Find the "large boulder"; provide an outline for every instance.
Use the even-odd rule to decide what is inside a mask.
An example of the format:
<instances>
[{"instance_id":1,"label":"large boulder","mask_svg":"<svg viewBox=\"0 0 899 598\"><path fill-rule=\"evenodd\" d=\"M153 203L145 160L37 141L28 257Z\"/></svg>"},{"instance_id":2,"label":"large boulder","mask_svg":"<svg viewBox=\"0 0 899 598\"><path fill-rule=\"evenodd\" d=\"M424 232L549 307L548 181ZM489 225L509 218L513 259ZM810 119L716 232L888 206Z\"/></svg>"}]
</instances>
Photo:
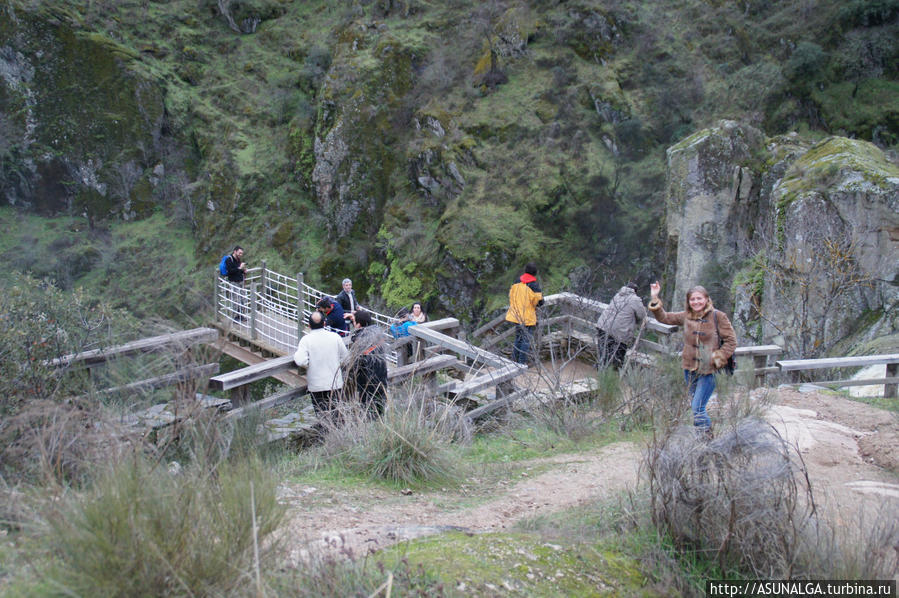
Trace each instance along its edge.
<instances>
[{"instance_id":1,"label":"large boulder","mask_svg":"<svg viewBox=\"0 0 899 598\"><path fill-rule=\"evenodd\" d=\"M752 127L725 120L714 127L696 133L668 150L667 233L674 285L667 296L674 309L680 309L686 290L697 283L708 287L718 307L731 313L741 344L772 343L783 345L790 356L808 358L823 355L840 345L840 350L891 350L891 346L871 345L872 338L890 338L899 328L899 169L875 144L834 136L813 144L793 134L767 139Z\"/></svg>"}]
</instances>

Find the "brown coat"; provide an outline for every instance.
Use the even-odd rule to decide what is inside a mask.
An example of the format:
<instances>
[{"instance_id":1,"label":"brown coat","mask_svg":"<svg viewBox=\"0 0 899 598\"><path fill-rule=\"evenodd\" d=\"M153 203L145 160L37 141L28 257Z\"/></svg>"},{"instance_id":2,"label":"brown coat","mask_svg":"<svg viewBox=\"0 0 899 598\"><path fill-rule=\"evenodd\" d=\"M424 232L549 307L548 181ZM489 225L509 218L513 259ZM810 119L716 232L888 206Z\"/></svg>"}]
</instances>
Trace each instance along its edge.
<instances>
[{"instance_id":1,"label":"brown coat","mask_svg":"<svg viewBox=\"0 0 899 598\"><path fill-rule=\"evenodd\" d=\"M682 354L682 365L685 370L696 371L700 374L711 374L725 365L728 359L734 352L737 346L735 332L728 318L723 312L715 310L710 299L702 313L696 313L691 310L676 312L666 312L663 308L660 300L650 302L648 308L660 323L683 326L684 348ZM717 311L718 332L723 343L719 349L719 339L716 333L714 311Z\"/></svg>"}]
</instances>

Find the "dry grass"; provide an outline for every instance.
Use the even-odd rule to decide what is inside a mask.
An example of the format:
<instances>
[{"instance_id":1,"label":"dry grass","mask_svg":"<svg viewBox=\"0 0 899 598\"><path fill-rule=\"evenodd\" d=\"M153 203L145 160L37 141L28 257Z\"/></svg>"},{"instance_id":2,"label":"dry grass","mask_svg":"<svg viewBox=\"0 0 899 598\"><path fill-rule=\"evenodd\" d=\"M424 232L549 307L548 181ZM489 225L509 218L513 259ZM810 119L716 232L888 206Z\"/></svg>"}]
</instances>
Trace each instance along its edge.
<instances>
[{"instance_id":1,"label":"dry grass","mask_svg":"<svg viewBox=\"0 0 899 598\"><path fill-rule=\"evenodd\" d=\"M395 396L389 403L384 415L373 419L358 404L346 402L340 403L338 423L325 423L322 452L325 457L334 460L351 471L365 476L398 484L413 485L445 484L453 480L457 474L453 462L451 445L454 439L468 436L460 411L452 406L427 399L419 393L413 392L405 396Z\"/></svg>"}]
</instances>

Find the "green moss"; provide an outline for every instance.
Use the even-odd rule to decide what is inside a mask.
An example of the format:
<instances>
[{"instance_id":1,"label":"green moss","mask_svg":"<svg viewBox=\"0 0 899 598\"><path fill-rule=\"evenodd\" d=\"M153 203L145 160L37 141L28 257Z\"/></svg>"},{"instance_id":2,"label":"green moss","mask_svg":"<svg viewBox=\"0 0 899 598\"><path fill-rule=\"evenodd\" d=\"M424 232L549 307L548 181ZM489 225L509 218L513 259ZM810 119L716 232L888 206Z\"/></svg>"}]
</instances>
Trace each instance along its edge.
<instances>
[{"instance_id":1,"label":"green moss","mask_svg":"<svg viewBox=\"0 0 899 598\"><path fill-rule=\"evenodd\" d=\"M736 296L738 287L746 287L751 296L760 300L763 296L764 292L764 280L767 269L767 257L765 251L760 251L751 259L749 265L741 269L734 275L731 290L732 296Z\"/></svg>"},{"instance_id":2,"label":"green moss","mask_svg":"<svg viewBox=\"0 0 899 598\"><path fill-rule=\"evenodd\" d=\"M386 555L397 555L406 558L413 565L420 564L450 587L463 588L466 594L548 596L653 596L658 594L648 589L638 561L619 552L602 547L566 542L564 546L543 541L538 537L526 534L496 533L473 535L453 532L414 541L386 551Z\"/></svg>"},{"instance_id":3,"label":"green moss","mask_svg":"<svg viewBox=\"0 0 899 598\"><path fill-rule=\"evenodd\" d=\"M867 184L879 188L887 188L887 179L899 177L899 167L886 159L885 154L872 143L843 137L830 137L812 146L809 150L793 163L783 178L781 183L783 190L779 198L777 208L782 211L803 193L829 187L838 182L838 177L844 172L851 171L860 175L844 184L847 190L863 190Z\"/></svg>"}]
</instances>

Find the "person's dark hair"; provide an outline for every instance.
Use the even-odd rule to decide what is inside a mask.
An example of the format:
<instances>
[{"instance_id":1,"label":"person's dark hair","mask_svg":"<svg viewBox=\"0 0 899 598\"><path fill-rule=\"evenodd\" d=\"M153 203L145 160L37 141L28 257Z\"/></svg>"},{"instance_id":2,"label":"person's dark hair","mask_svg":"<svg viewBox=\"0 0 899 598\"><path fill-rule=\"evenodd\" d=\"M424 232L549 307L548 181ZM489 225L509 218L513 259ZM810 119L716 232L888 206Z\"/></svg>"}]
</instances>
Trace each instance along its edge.
<instances>
[{"instance_id":1,"label":"person's dark hair","mask_svg":"<svg viewBox=\"0 0 899 598\"><path fill-rule=\"evenodd\" d=\"M635 291L635 292L638 291L638 285L633 281L629 281L625 286Z\"/></svg>"},{"instance_id":2,"label":"person's dark hair","mask_svg":"<svg viewBox=\"0 0 899 598\"><path fill-rule=\"evenodd\" d=\"M532 263L527 263L524 269L524 272L531 275L536 276L537 272L537 268L536 264Z\"/></svg>"},{"instance_id":3,"label":"person's dark hair","mask_svg":"<svg viewBox=\"0 0 899 598\"><path fill-rule=\"evenodd\" d=\"M233 253L239 250L243 250L242 246L236 245L232 251L232 253Z\"/></svg>"},{"instance_id":4,"label":"person's dark hair","mask_svg":"<svg viewBox=\"0 0 899 598\"><path fill-rule=\"evenodd\" d=\"M330 300L326 297L322 297L316 304L317 309L318 308L330 308L332 304Z\"/></svg>"},{"instance_id":5,"label":"person's dark hair","mask_svg":"<svg viewBox=\"0 0 899 598\"><path fill-rule=\"evenodd\" d=\"M324 328L325 324L324 318L320 311L314 311L308 315L308 324L311 330L314 330Z\"/></svg>"},{"instance_id":6,"label":"person's dark hair","mask_svg":"<svg viewBox=\"0 0 899 598\"><path fill-rule=\"evenodd\" d=\"M363 310L356 310L354 317L355 322L359 324L362 328L373 324L372 316L369 311Z\"/></svg>"}]
</instances>

